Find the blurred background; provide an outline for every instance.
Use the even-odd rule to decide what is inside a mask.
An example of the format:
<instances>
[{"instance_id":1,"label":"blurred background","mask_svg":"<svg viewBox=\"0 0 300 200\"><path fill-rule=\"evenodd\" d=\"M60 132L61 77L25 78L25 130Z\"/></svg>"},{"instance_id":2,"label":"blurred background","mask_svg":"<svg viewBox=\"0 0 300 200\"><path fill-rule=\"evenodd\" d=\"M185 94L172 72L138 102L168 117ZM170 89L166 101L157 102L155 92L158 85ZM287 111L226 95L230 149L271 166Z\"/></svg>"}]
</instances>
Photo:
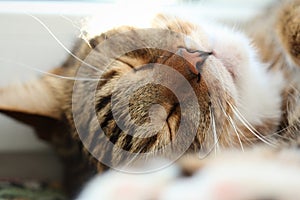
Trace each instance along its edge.
<instances>
[{"instance_id":1,"label":"blurred background","mask_svg":"<svg viewBox=\"0 0 300 200\"><path fill-rule=\"evenodd\" d=\"M95 26L93 31L97 32L119 24L134 22L143 25L146 18L157 12L163 12L183 16L194 20L206 18L232 23L236 29L241 23L254 16L266 5L273 0L253 0L249 1L245 0L135 0L122 1L114 0L77 0L55 1L0 1L0 87L34 78L43 74L39 71L46 71L61 64L68 55L66 48L71 50L77 38L85 32L82 28L86 26L86 20L91 19ZM26 177L30 174L34 174L38 177L59 178L60 166L48 145L36 138L30 128L0 114L0 178L13 176ZM11 165L16 166L21 162L22 166L12 169Z\"/></svg>"}]
</instances>

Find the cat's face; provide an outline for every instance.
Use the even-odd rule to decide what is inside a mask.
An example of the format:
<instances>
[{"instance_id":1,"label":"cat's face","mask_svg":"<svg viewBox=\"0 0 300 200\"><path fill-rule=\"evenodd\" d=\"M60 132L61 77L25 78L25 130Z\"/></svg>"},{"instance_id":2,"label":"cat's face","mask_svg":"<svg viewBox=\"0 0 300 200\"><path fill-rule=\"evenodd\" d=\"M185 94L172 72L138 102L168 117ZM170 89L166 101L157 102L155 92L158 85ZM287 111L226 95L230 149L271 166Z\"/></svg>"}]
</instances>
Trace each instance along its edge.
<instances>
[{"instance_id":1,"label":"cat's face","mask_svg":"<svg viewBox=\"0 0 300 200\"><path fill-rule=\"evenodd\" d=\"M60 116L67 116L75 134L78 133L85 147L97 158L109 166L117 164L124 159L135 159L137 155L148 156L158 156L169 154L177 157L188 150L196 151L201 150L206 154L221 147L234 146L243 146L259 140L270 143L266 135L275 130L281 114L280 110L281 100L280 96L282 80L281 76L267 71L259 61L249 41L241 34L203 20L196 25L179 19L161 15L154 20L151 29L138 29L127 27L121 27L106 32L90 40L89 44L76 49L74 53L64 65L53 72L61 76L75 77L76 81L67 81L63 79L44 77L43 84L34 83L34 87L25 88L38 88L35 92L35 101L25 102L20 111L31 112L25 105L38 100L44 102L43 98L47 98L49 110L57 110L54 115L47 114L60 120ZM7 97L7 92L1 92L0 108L6 108L8 104L16 108L19 100L10 101ZM34 114L47 115L44 108L31 105L34 109ZM46 96L43 91L49 91ZM33 99L32 95L27 99Z\"/></svg>"},{"instance_id":2,"label":"cat's face","mask_svg":"<svg viewBox=\"0 0 300 200\"><path fill-rule=\"evenodd\" d=\"M219 147L248 145L256 141L270 142L265 136L276 128L281 114L280 110L281 100L280 96L282 80L279 74L272 74L265 69L264 65L260 63L249 41L241 34L213 24L203 23L196 25L174 18L159 16L154 20L153 29L136 29L125 27L110 31L92 40L93 50L84 61L101 70L100 72L83 65L78 72L79 76L89 74L89 77L101 77L99 83L76 82L73 93L73 115L77 130L85 130L84 127L89 127L89 132L87 137L87 131L79 132L84 141L85 146L98 158L103 158L103 151L99 146L112 150L114 159L118 162L125 158L123 151L134 153L149 153L157 156L165 153L180 154L187 150L201 150L207 153ZM103 131L113 144L105 146L103 138L98 135L99 130ZM87 119L82 113L96 116L93 120Z\"/></svg>"}]
</instances>

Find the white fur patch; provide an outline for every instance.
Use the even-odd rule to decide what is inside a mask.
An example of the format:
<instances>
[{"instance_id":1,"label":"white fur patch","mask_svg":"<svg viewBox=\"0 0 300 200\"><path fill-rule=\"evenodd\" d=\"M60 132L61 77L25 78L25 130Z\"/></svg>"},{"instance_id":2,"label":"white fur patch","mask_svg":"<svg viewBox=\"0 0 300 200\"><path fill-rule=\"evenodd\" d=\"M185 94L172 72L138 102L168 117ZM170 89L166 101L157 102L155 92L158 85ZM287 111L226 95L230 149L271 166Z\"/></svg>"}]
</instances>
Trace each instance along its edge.
<instances>
[{"instance_id":1,"label":"white fur patch","mask_svg":"<svg viewBox=\"0 0 300 200\"><path fill-rule=\"evenodd\" d=\"M259 148L254 151L248 151L244 153L236 151L223 153L215 159L204 161L198 161L205 163L204 167L197 172L192 177L182 178L178 178L179 172L177 166L172 166L151 174L143 174L135 175L112 171L96 177L90 182L77 199L78 200L93 200L97 199L122 200L146 200L150 199L165 200L180 200L184 199L193 200L219 200L282 199L297 200L300 195L299 184L300 186L300 178L299 151L295 150L286 150L272 154L266 149Z\"/></svg>"},{"instance_id":2,"label":"white fur patch","mask_svg":"<svg viewBox=\"0 0 300 200\"><path fill-rule=\"evenodd\" d=\"M278 72L269 72L266 68L266 64L261 63L256 55L256 51L246 36L239 32L220 25L205 21L201 21L199 24L203 30L196 30L191 35L192 38L199 41L199 43L205 43L204 50L213 51L216 58L222 62L222 63L234 77L234 81L238 94L238 99L236 99L237 109L240 114L238 118L242 117L244 121L246 121L253 125L261 125L265 119L277 120L278 121L281 115L281 94L284 84L284 82L282 74ZM203 32L205 32L209 42L203 41Z\"/></svg>"},{"instance_id":3,"label":"white fur patch","mask_svg":"<svg viewBox=\"0 0 300 200\"><path fill-rule=\"evenodd\" d=\"M96 200L100 199L107 200L134 200L151 199L155 199L160 193L162 188L169 182L178 176L179 172L176 166L172 166L154 173L136 174L130 174L122 172L114 171L110 171L102 175L96 176L86 187L76 200Z\"/></svg>"},{"instance_id":4,"label":"white fur patch","mask_svg":"<svg viewBox=\"0 0 300 200\"><path fill-rule=\"evenodd\" d=\"M174 182L164 190L159 200L187 199L191 200L195 199L215 200L268 199L284 199L295 200L299 198L300 194L299 188L300 182L300 166L295 163L287 163L275 157L270 159L266 156L261 156L262 152L257 152L252 155L243 155L242 153L229 155L226 159L220 159L216 162L208 164L205 168L191 178ZM299 161L299 152L295 153L286 151L285 155L295 158Z\"/></svg>"}]
</instances>

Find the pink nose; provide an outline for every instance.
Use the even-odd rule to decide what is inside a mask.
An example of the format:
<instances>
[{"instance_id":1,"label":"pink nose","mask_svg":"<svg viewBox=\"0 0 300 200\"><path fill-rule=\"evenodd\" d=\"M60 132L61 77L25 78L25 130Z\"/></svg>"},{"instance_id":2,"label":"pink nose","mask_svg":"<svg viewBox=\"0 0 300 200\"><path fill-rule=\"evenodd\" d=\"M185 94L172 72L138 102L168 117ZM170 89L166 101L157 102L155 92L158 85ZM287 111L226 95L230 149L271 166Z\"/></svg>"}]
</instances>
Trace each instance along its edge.
<instances>
[{"instance_id":1,"label":"pink nose","mask_svg":"<svg viewBox=\"0 0 300 200\"><path fill-rule=\"evenodd\" d=\"M197 75L198 75L201 73L202 67L208 57L209 56L213 54L212 52L206 52L198 50L191 50L184 48L179 48L179 51L178 49L177 54L181 56L192 65L188 65L189 68L191 72Z\"/></svg>"}]
</instances>

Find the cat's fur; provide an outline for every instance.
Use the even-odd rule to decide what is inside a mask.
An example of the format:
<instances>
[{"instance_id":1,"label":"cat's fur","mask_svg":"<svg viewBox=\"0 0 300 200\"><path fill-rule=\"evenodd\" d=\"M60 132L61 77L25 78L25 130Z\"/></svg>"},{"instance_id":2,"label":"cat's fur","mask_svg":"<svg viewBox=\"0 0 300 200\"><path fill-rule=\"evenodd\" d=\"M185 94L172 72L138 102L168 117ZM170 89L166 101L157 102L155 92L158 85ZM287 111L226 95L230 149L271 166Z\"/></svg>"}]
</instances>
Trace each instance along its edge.
<instances>
[{"instance_id":1,"label":"cat's fur","mask_svg":"<svg viewBox=\"0 0 300 200\"><path fill-rule=\"evenodd\" d=\"M196 156L182 158L178 163L154 173L139 175L141 174L128 174L116 171L111 171L103 175L93 178L76 200L108 199L113 200L125 199L136 200L152 199L167 200L182 199L233 200L260 200L264 199L277 200L294 200L298 199L300 194L298 188L300 183L299 176L300 167L299 164L299 152L296 148L284 149L276 151L259 147L242 153L239 151L230 151L224 152L216 157L201 160Z\"/></svg>"},{"instance_id":2,"label":"cat's fur","mask_svg":"<svg viewBox=\"0 0 300 200\"><path fill-rule=\"evenodd\" d=\"M200 151L206 155L213 151L218 151L227 148L249 148L261 142L271 146L288 148L285 143L297 143L300 125L299 81L300 69L300 0L279 2L245 26L245 33L249 35L251 41L243 34L203 20L192 23L175 17L160 15L155 18L152 25L153 29L141 29L130 27L121 27L110 30L90 39L88 43L82 39L74 49L73 53L63 65L50 73L65 77L88 78L93 80L67 80L49 76L45 76L32 83L0 89L0 110L5 113L35 127L39 135L52 143L66 164L66 175L69 187L73 192L94 173L104 171L109 166L117 167L132 161L130 157L123 156L122 150L133 153L148 154L145 158L150 159L157 156L173 159L178 157L183 153L195 153ZM173 86L184 96L175 96L172 90L150 82L132 93L129 99L129 110L127 114L122 101L128 96L127 87L144 83L152 72L155 79ZM213 53L205 61L201 69L197 68L189 56L185 57L180 48L192 52L196 50ZM157 130L151 126L140 130L141 125L151 125L155 119L165 122ZM181 77L175 73L166 75L159 64L163 64L180 73ZM117 125L116 113L124 124L135 124L124 130ZM185 116L184 133L178 134L180 123ZM163 105L154 111L154 117L150 115L155 104ZM172 151L159 150L171 143ZM135 50L119 56L118 54L130 48ZM105 141L107 137L115 145L109 146ZM47 130L40 128L41 124L52 128ZM189 91L186 86L186 80L194 92ZM96 86L93 91L95 79L100 79ZM126 78L122 85L118 85L118 81ZM193 135L191 141L186 141L189 135ZM115 113L111 110L114 105L117 109ZM232 155L239 161L241 157ZM104 165L97 160L105 161ZM202 167L204 161L199 161ZM196 104L192 101L195 96ZM188 115L182 113L184 109ZM278 150L266 150L272 152Z\"/></svg>"}]
</instances>

